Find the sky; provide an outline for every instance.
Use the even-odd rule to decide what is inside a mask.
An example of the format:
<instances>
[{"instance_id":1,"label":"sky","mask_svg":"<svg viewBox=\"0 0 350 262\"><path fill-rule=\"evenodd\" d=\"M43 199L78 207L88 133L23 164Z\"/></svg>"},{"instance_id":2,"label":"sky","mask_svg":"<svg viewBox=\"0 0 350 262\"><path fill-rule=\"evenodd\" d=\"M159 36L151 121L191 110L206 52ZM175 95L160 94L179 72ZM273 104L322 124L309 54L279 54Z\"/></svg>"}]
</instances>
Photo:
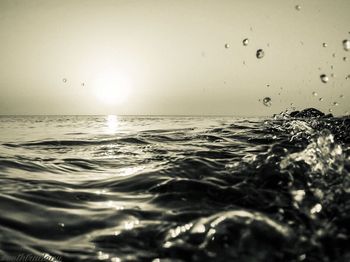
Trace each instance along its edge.
<instances>
[{"instance_id":1,"label":"sky","mask_svg":"<svg viewBox=\"0 0 350 262\"><path fill-rule=\"evenodd\" d=\"M350 37L350 0L342 0L189 0L0 0L0 114L6 115L17 114L63 114L174 115L205 115L266 116L286 110L313 107L342 116L350 110L350 75L350 52L344 49L342 42ZM256 53L258 49L264 50L264 56L258 60ZM263 105L264 97L272 98L270 106ZM322 74L327 75L329 82L323 83L320 78ZM242 45L245 38L249 39L248 45Z\"/></svg>"}]
</instances>

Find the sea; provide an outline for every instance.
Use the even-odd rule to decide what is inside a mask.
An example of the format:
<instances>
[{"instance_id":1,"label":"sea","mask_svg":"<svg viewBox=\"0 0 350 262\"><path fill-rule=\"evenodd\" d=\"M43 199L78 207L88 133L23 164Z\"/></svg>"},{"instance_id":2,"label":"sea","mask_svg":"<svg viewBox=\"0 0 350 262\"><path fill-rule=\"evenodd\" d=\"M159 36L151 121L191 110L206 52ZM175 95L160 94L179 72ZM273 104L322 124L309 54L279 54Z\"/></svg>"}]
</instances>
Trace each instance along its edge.
<instances>
[{"instance_id":1,"label":"sea","mask_svg":"<svg viewBox=\"0 0 350 262\"><path fill-rule=\"evenodd\" d=\"M152 262L215 261L263 262L286 261L350 261L350 117L306 118L294 118L284 113L273 117L255 118L232 117L160 116L0 116L0 261L148 261Z\"/></svg>"}]
</instances>

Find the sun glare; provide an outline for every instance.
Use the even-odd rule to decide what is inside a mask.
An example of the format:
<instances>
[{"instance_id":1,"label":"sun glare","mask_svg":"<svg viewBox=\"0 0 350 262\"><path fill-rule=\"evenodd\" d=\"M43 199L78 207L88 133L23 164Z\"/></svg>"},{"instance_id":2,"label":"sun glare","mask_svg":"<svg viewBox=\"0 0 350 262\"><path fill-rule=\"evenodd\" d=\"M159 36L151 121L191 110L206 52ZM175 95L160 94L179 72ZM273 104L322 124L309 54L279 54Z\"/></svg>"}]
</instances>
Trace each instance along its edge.
<instances>
[{"instance_id":1,"label":"sun glare","mask_svg":"<svg viewBox=\"0 0 350 262\"><path fill-rule=\"evenodd\" d=\"M106 119L106 121L107 133L108 133L112 134L116 132L118 128L118 119L116 115L108 115Z\"/></svg>"},{"instance_id":2,"label":"sun glare","mask_svg":"<svg viewBox=\"0 0 350 262\"><path fill-rule=\"evenodd\" d=\"M106 72L97 76L95 83L94 91L96 98L105 104L110 105L122 104L126 101L130 93L130 82L126 76L121 74L110 72Z\"/></svg>"}]
</instances>

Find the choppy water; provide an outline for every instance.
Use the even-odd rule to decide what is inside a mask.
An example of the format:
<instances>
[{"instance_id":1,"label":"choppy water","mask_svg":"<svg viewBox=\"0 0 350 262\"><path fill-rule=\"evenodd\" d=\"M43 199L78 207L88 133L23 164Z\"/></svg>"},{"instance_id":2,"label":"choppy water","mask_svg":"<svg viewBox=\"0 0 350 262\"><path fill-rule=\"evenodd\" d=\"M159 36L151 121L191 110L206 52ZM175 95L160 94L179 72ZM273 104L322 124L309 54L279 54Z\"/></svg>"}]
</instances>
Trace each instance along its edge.
<instances>
[{"instance_id":1,"label":"choppy water","mask_svg":"<svg viewBox=\"0 0 350 262\"><path fill-rule=\"evenodd\" d=\"M350 261L349 239L350 211L350 131L350 118L308 119L293 119L280 116L274 119L218 117L134 117L76 116L54 117L35 116L31 117L0 117L0 255L2 259L21 254L43 255L47 253L61 261L315 261Z\"/></svg>"}]
</instances>

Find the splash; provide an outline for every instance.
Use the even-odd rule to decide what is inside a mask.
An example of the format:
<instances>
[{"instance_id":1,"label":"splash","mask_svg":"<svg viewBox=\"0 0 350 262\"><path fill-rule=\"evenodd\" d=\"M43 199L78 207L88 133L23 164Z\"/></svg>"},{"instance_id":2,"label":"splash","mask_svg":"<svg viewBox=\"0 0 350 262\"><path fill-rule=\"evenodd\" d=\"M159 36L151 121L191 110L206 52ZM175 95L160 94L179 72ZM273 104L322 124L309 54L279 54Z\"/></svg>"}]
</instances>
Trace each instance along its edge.
<instances>
[{"instance_id":1,"label":"splash","mask_svg":"<svg viewBox=\"0 0 350 262\"><path fill-rule=\"evenodd\" d=\"M328 170L333 170L334 172L341 173L344 167L344 163L345 157L341 145L335 143L333 134L329 130L325 129L320 132L319 136L315 137L309 145L303 151L299 152L293 153L289 155L281 161L280 165L281 169L285 169L289 166L294 166L301 162L307 164L313 172L320 173L324 175L330 171Z\"/></svg>"}]
</instances>

